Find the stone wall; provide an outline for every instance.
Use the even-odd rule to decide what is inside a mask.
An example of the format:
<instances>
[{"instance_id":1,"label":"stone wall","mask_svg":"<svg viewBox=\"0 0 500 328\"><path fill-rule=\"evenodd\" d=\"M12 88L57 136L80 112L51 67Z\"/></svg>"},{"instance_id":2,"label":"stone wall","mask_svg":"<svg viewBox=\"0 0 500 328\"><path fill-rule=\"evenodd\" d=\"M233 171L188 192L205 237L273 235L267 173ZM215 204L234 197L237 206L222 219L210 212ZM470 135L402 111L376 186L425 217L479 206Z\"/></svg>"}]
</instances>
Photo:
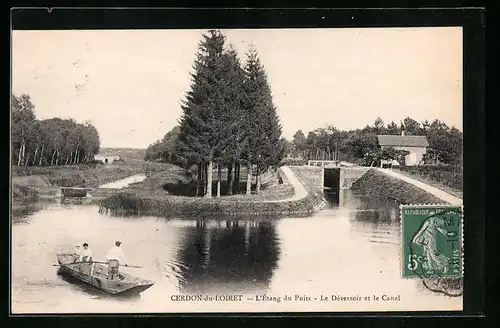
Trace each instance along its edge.
<instances>
[{"instance_id":1,"label":"stone wall","mask_svg":"<svg viewBox=\"0 0 500 328\"><path fill-rule=\"evenodd\" d=\"M370 170L370 167L344 167L340 168L340 189L351 189L352 185L365 174Z\"/></svg>"}]
</instances>

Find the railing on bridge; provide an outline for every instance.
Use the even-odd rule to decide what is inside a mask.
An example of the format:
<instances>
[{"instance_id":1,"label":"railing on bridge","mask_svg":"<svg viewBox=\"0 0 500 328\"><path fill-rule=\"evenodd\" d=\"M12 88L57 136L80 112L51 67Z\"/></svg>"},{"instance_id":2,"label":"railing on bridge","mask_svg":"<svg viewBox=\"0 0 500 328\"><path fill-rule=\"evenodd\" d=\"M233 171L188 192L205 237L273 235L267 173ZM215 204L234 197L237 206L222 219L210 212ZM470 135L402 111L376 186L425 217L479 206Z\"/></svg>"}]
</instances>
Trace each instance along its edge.
<instances>
[{"instance_id":1,"label":"railing on bridge","mask_svg":"<svg viewBox=\"0 0 500 328\"><path fill-rule=\"evenodd\" d=\"M71 187L62 187L57 195L58 196L64 198L86 198L91 197L90 191L91 193L92 189L92 188Z\"/></svg>"},{"instance_id":2,"label":"railing on bridge","mask_svg":"<svg viewBox=\"0 0 500 328\"><path fill-rule=\"evenodd\" d=\"M340 161L330 160L309 160L308 163L309 166L329 167L338 167L340 163Z\"/></svg>"}]
</instances>

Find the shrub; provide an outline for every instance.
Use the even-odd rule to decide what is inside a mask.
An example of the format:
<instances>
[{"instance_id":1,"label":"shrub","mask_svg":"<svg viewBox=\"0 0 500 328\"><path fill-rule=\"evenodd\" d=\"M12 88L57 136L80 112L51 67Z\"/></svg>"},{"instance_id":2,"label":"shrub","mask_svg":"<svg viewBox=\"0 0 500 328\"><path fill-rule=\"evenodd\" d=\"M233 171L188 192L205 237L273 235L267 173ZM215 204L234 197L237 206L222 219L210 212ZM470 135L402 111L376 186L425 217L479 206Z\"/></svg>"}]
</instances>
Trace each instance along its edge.
<instances>
[{"instance_id":1,"label":"shrub","mask_svg":"<svg viewBox=\"0 0 500 328\"><path fill-rule=\"evenodd\" d=\"M297 166L306 165L308 164L308 160L304 159L288 158L286 158L282 160L279 165L282 166Z\"/></svg>"},{"instance_id":2,"label":"shrub","mask_svg":"<svg viewBox=\"0 0 500 328\"><path fill-rule=\"evenodd\" d=\"M251 201L235 198L228 200L221 198L214 198L210 199L191 197L168 197L164 198L142 197L131 194L124 194L111 195L102 201L99 210L102 213L107 213L113 215L151 215L165 217L169 218L174 217L205 217L209 216L228 217L236 215L276 217L305 215L306 216L313 213L321 200L316 195L312 195L298 201L292 202L263 202Z\"/></svg>"}]
</instances>

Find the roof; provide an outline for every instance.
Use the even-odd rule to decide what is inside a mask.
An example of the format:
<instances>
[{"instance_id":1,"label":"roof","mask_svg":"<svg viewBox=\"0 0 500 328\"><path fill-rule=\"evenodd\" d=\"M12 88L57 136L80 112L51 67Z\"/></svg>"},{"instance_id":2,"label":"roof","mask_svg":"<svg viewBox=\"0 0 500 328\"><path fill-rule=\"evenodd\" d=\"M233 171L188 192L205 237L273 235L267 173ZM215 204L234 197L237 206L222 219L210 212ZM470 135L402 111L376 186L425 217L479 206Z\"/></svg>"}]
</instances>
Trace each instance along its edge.
<instances>
[{"instance_id":1,"label":"roof","mask_svg":"<svg viewBox=\"0 0 500 328\"><path fill-rule=\"evenodd\" d=\"M390 135L377 135L379 144L381 146L395 146L418 147L428 147L429 145L427 140L425 136L412 136Z\"/></svg>"}]
</instances>

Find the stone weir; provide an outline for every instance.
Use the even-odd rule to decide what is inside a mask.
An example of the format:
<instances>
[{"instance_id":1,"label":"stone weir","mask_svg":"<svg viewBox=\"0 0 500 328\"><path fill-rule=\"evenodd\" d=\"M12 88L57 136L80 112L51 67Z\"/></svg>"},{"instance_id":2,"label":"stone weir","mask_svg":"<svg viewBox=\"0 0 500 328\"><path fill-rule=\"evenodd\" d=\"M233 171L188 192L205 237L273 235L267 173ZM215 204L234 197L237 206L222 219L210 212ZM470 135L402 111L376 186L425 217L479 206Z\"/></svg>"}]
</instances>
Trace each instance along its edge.
<instances>
[{"instance_id":1,"label":"stone weir","mask_svg":"<svg viewBox=\"0 0 500 328\"><path fill-rule=\"evenodd\" d=\"M329 189L351 189L352 185L369 171L371 167L362 167L358 166L346 167L340 167L325 167L321 168L322 172L321 187Z\"/></svg>"}]
</instances>

